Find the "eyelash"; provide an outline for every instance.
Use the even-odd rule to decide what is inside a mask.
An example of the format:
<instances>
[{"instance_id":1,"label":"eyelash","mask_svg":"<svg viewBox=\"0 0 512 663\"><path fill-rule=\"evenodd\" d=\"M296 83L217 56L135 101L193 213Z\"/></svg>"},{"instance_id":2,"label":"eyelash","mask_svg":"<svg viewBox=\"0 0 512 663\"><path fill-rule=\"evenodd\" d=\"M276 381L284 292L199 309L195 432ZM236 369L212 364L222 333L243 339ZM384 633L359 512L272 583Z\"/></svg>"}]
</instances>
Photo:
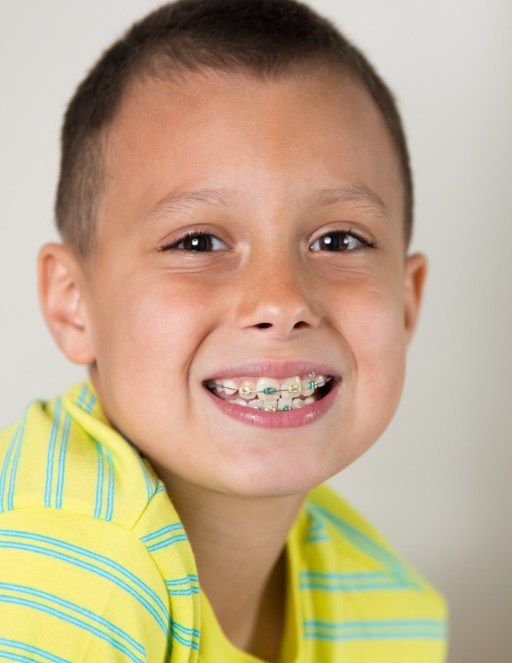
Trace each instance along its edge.
<instances>
[{"instance_id":1,"label":"eyelash","mask_svg":"<svg viewBox=\"0 0 512 663\"><path fill-rule=\"evenodd\" d=\"M213 251L200 251L193 248L189 249L179 248L179 245L182 244L188 240L192 240L195 238L210 238L225 245L223 241L211 232L204 230L196 230L187 232L181 237L172 243L165 245L159 249L162 252L169 251L173 251L185 253L198 253L215 252Z\"/></svg>"},{"instance_id":2,"label":"eyelash","mask_svg":"<svg viewBox=\"0 0 512 663\"><path fill-rule=\"evenodd\" d=\"M327 238L335 236L341 237L345 248L339 249L323 249L326 252L335 252L339 253L356 251L362 248L372 249L377 247L375 242L366 239L350 230L336 230L326 233L314 241L308 248L313 252L319 252L323 250L311 248L319 242ZM178 247L184 243L188 240L192 240L200 238L206 239L207 238L225 245L223 241L215 235L208 231L204 230L194 230L186 233L177 240L160 248L160 252L173 251L187 253L204 253L217 252L214 250L203 251L192 248L188 249ZM347 246L348 241L354 240L361 245L350 250Z\"/></svg>"},{"instance_id":3,"label":"eyelash","mask_svg":"<svg viewBox=\"0 0 512 663\"><path fill-rule=\"evenodd\" d=\"M324 249L325 252L336 252L340 253L345 252L354 252L361 249L373 249L377 247L377 244L373 241L366 239L357 233L356 233L351 229L347 230L335 230L325 233L313 242L309 247L310 250L314 252L320 252L322 249L313 249L312 247L319 242L333 236L341 237L345 248L338 250L328 249ZM347 241L355 240L360 246L350 249L346 247Z\"/></svg>"}]
</instances>

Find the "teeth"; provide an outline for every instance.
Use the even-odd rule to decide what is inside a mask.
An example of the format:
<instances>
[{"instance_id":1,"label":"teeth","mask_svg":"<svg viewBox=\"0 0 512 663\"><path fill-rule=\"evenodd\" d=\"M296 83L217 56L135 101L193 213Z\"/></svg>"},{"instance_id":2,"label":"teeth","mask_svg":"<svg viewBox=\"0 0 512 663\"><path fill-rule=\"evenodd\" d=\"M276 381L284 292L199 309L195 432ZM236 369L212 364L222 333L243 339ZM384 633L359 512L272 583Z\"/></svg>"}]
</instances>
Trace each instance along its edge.
<instances>
[{"instance_id":1,"label":"teeth","mask_svg":"<svg viewBox=\"0 0 512 663\"><path fill-rule=\"evenodd\" d=\"M233 404L247 406L247 402L241 398L236 398L229 401L229 402Z\"/></svg>"},{"instance_id":2,"label":"teeth","mask_svg":"<svg viewBox=\"0 0 512 663\"><path fill-rule=\"evenodd\" d=\"M258 399L259 398L267 401L276 400L276 394L278 394L280 389L280 385L278 381L274 379L270 378L259 378L256 386Z\"/></svg>"},{"instance_id":3,"label":"teeth","mask_svg":"<svg viewBox=\"0 0 512 663\"><path fill-rule=\"evenodd\" d=\"M314 382L309 378L311 377L305 377L307 378L302 378L302 396L306 397L311 396L314 392L314 385L313 387Z\"/></svg>"},{"instance_id":4,"label":"teeth","mask_svg":"<svg viewBox=\"0 0 512 663\"><path fill-rule=\"evenodd\" d=\"M291 410L292 408L292 400L289 394L285 393L284 393L282 397L278 399L278 410L283 411Z\"/></svg>"},{"instance_id":5,"label":"teeth","mask_svg":"<svg viewBox=\"0 0 512 663\"><path fill-rule=\"evenodd\" d=\"M261 377L257 379L243 378L213 380L208 382L207 386L222 397L227 398L234 404L249 406L262 410L273 411L285 411L299 408L316 401L316 390L326 385L333 378L323 375L311 374L300 376L295 376L281 380L265 377Z\"/></svg>"},{"instance_id":6,"label":"teeth","mask_svg":"<svg viewBox=\"0 0 512 663\"><path fill-rule=\"evenodd\" d=\"M280 388L284 395L290 395L290 399L292 395L298 396L301 395L301 380L299 376L288 378L283 382L281 382Z\"/></svg>"},{"instance_id":7,"label":"teeth","mask_svg":"<svg viewBox=\"0 0 512 663\"><path fill-rule=\"evenodd\" d=\"M271 399L254 399L249 401L239 398L230 399L230 403L248 408L266 412L287 411L299 409L316 401L315 397L312 396L305 399L299 398L291 399L287 398Z\"/></svg>"},{"instance_id":8,"label":"teeth","mask_svg":"<svg viewBox=\"0 0 512 663\"><path fill-rule=\"evenodd\" d=\"M224 391L229 397L234 394L239 390L236 383L234 379L223 380L222 384L216 384L220 391Z\"/></svg>"},{"instance_id":9,"label":"teeth","mask_svg":"<svg viewBox=\"0 0 512 663\"><path fill-rule=\"evenodd\" d=\"M256 396L256 388L257 390L256 383L250 381L244 381L240 387L239 394L243 399L248 400L253 400Z\"/></svg>"}]
</instances>

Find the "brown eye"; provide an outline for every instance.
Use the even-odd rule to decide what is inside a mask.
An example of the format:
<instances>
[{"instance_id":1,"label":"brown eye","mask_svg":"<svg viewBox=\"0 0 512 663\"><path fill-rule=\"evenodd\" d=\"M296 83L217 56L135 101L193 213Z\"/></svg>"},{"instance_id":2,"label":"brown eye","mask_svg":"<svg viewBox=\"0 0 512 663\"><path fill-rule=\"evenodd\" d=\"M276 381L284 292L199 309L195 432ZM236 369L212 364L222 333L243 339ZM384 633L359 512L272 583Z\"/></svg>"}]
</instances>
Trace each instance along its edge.
<instances>
[{"instance_id":1,"label":"brown eye","mask_svg":"<svg viewBox=\"0 0 512 663\"><path fill-rule=\"evenodd\" d=\"M175 242L162 248L161 251L168 251L172 250L176 251L202 253L205 252L214 252L223 250L227 248L224 242L214 235L209 233L203 233L198 232L188 234Z\"/></svg>"},{"instance_id":2,"label":"brown eye","mask_svg":"<svg viewBox=\"0 0 512 663\"><path fill-rule=\"evenodd\" d=\"M344 231L336 231L324 235L314 242L310 247L310 251L349 252L366 246L370 246L368 242L358 237L352 233Z\"/></svg>"}]
</instances>

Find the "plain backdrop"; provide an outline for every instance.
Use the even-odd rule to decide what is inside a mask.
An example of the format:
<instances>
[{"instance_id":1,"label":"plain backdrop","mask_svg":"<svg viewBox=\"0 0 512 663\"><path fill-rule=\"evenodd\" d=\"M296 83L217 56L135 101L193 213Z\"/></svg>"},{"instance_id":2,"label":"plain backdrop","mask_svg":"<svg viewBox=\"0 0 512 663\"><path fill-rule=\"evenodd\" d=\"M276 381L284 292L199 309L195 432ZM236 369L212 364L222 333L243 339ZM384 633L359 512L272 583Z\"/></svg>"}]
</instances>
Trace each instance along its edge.
<instances>
[{"instance_id":1,"label":"plain backdrop","mask_svg":"<svg viewBox=\"0 0 512 663\"><path fill-rule=\"evenodd\" d=\"M512 627L512 534L510 526L512 446L511 410L512 354L511 254L512 244L512 79L512 3L508 0L311 0L313 6L333 19L373 60L398 97L409 136L416 179L417 200L414 248L428 253L430 272L421 325L410 352L408 380L401 408L385 436L368 454L332 481L448 598L451 612L451 663L505 663L511 660L510 631ZM41 243L54 237L52 209L58 162L58 136L62 113L76 85L101 51L134 20L158 4L152 0L0 0L0 182L1 236L0 285L0 427L17 417L28 399L53 396L84 375L82 369L68 365L56 349L38 313L35 279L35 258Z\"/></svg>"}]
</instances>

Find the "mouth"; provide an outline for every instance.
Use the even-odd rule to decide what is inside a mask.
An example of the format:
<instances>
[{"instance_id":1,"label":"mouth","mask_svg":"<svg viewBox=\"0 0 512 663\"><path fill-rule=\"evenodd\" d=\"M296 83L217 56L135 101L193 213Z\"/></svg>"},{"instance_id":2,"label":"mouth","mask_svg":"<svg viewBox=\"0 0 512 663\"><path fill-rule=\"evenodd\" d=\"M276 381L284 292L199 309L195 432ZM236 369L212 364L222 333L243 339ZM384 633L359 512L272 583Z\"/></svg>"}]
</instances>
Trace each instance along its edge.
<instances>
[{"instance_id":1,"label":"mouth","mask_svg":"<svg viewBox=\"0 0 512 663\"><path fill-rule=\"evenodd\" d=\"M328 395L340 379L332 375L310 373L303 375L297 375L281 379L277 379L270 377L249 377L222 378L204 381L204 387L215 397L230 404L262 412L284 412L306 408L323 399Z\"/></svg>"}]
</instances>

